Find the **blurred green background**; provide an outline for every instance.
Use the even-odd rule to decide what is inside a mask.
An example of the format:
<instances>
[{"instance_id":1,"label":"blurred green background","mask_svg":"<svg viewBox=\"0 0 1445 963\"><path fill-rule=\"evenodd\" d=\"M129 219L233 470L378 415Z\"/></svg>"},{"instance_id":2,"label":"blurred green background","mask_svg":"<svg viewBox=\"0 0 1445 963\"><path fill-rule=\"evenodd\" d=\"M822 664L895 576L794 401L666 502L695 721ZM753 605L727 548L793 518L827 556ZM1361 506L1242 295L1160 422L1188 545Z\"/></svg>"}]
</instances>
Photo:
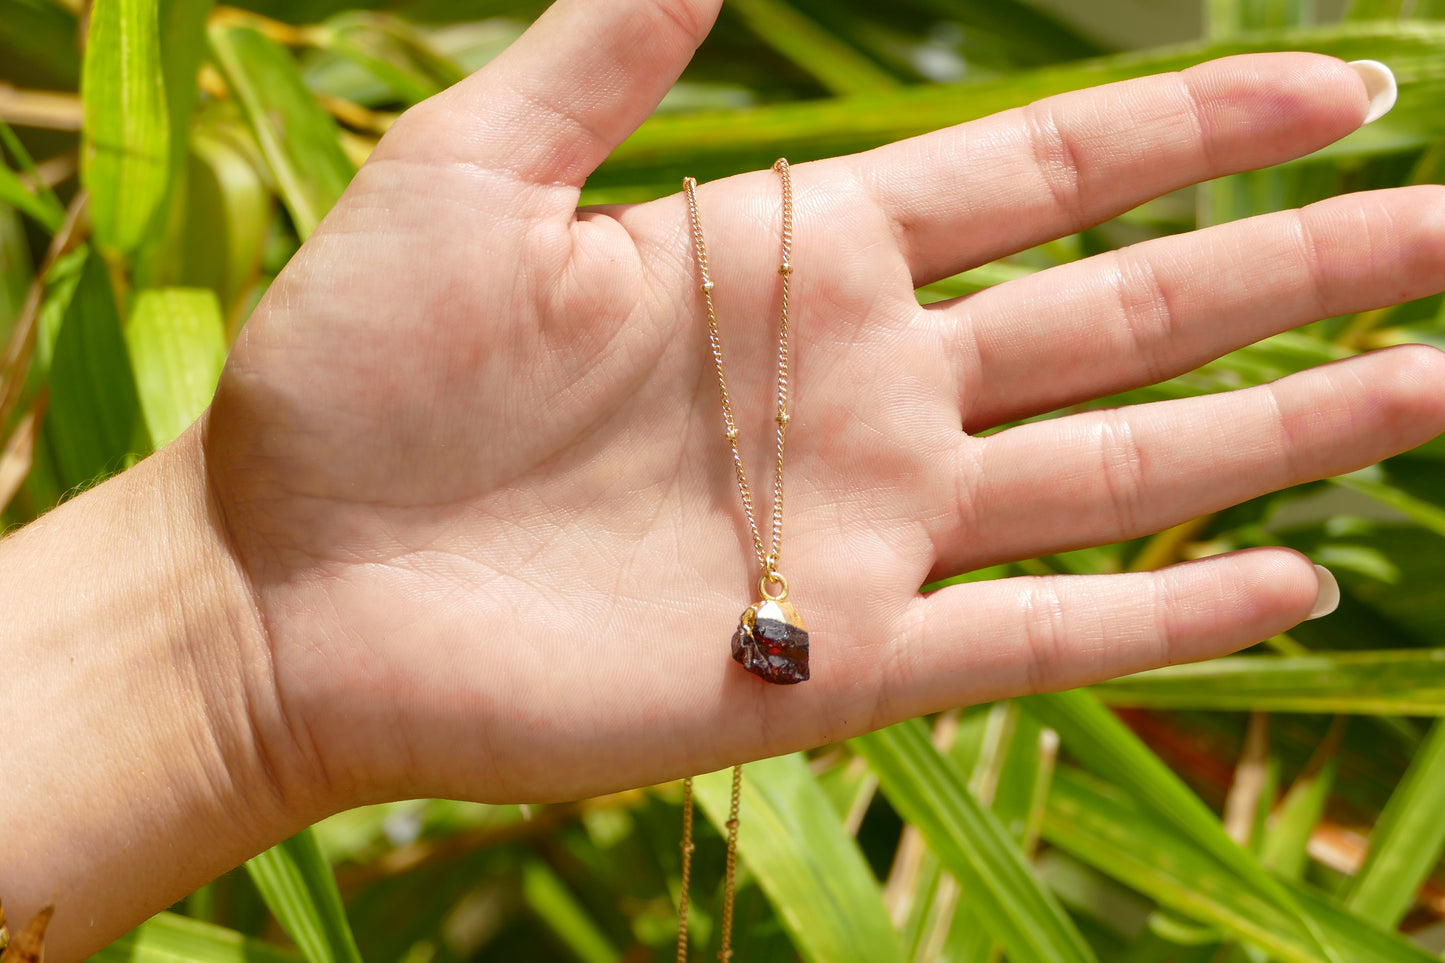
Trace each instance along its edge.
<instances>
[{"instance_id":1,"label":"blurred green background","mask_svg":"<svg viewBox=\"0 0 1445 963\"><path fill-rule=\"evenodd\" d=\"M1333 569L1345 590L1339 612L1232 659L1162 670L1081 691L961 709L833 746L748 766L735 958L741 961L1125 961L1425 961L1445 949L1445 880L1436 876L1445 826L1445 543L1444 446L1435 443L1361 472L1256 500L1145 539L965 575L1139 570L1238 547L1285 543ZM236 7L189 0L0 0L0 501L6 526L18 525L171 439L208 403L230 339L398 112L485 64L544 6L527 0L419 0L358 6L345 0L259 0ZM1308 202L1344 191L1442 179L1445 159L1445 3L1440 0L1208 0L1203 7L1152 0L727 0L717 27L657 114L590 180L585 201L639 200L673 192L683 172L705 178L867 147L1079 87L1180 67L1229 52L1299 48L1388 62L1401 82L1399 106L1385 119L1308 159L1165 196L1111 222L926 288L922 300L955 296L1131 242ZM215 882L99 955L118 961L636 961L672 959L681 795L675 784L531 810L440 801L410 801L340 814ZM1188 375L1101 404L1172 398L1257 384L1323 361L1408 340L1445 344L1440 298L1323 321L1237 352ZM704 813L694 877L694 960L715 953L727 787L725 773L698 780Z\"/></svg>"}]
</instances>

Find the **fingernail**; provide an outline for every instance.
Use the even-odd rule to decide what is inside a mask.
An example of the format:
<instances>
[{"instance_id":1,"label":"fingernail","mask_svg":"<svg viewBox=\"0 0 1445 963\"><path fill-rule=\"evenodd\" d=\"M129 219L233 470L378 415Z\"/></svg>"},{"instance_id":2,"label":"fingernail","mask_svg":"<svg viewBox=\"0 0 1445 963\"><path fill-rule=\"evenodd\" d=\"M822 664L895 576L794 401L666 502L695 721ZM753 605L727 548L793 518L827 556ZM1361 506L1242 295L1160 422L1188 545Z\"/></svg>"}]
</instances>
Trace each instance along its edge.
<instances>
[{"instance_id":1,"label":"fingernail","mask_svg":"<svg viewBox=\"0 0 1445 963\"><path fill-rule=\"evenodd\" d=\"M1306 619L1317 619L1328 615L1335 611L1340 601L1340 589L1337 581L1331 572L1323 566L1317 564L1313 566L1318 576L1319 586L1317 598Z\"/></svg>"},{"instance_id":2,"label":"fingernail","mask_svg":"<svg viewBox=\"0 0 1445 963\"><path fill-rule=\"evenodd\" d=\"M1364 83L1369 100L1369 107L1363 123L1368 124L1380 118L1390 111L1397 101L1397 84L1391 69L1381 62L1373 60L1357 60L1349 63Z\"/></svg>"}]
</instances>

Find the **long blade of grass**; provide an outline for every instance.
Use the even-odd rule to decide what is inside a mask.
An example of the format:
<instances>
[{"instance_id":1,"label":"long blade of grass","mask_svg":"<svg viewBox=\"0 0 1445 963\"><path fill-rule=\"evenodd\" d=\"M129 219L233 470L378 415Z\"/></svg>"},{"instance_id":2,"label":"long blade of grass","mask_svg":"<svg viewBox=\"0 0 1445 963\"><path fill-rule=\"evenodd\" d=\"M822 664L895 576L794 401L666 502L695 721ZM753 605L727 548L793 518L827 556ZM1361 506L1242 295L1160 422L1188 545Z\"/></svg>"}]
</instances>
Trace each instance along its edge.
<instances>
[{"instance_id":1,"label":"long blade of grass","mask_svg":"<svg viewBox=\"0 0 1445 963\"><path fill-rule=\"evenodd\" d=\"M903 949L886 912L876 880L853 839L848 836L802 755L794 754L748 764L743 782L739 847L743 861L762 886L803 957L816 963L900 963ZM695 777L693 792L709 818L720 828L729 817L731 770Z\"/></svg>"},{"instance_id":2,"label":"long blade of grass","mask_svg":"<svg viewBox=\"0 0 1445 963\"><path fill-rule=\"evenodd\" d=\"M16 211L0 203L0 343L4 342L20 316L29 290L34 267L24 226Z\"/></svg>"},{"instance_id":3,"label":"long blade of grass","mask_svg":"<svg viewBox=\"0 0 1445 963\"><path fill-rule=\"evenodd\" d=\"M82 85L85 121L80 178L91 195L91 214L95 241L103 250L125 252L133 251L145 236L168 187L171 134L161 60L157 1L153 0L96 0L90 15Z\"/></svg>"},{"instance_id":4,"label":"long blade of grass","mask_svg":"<svg viewBox=\"0 0 1445 963\"><path fill-rule=\"evenodd\" d=\"M828 31L825 27L785 0L731 0L726 9L740 16L759 39L795 64L801 70L812 75L831 92L841 95L864 94L897 89L902 86L898 80L865 55Z\"/></svg>"},{"instance_id":5,"label":"long blade of grass","mask_svg":"<svg viewBox=\"0 0 1445 963\"><path fill-rule=\"evenodd\" d=\"M217 60L275 176L283 200L302 239L308 236L338 199L356 170L342 148L334 119L320 107L305 86L295 62L288 51L249 26L220 23L212 26L209 39Z\"/></svg>"},{"instance_id":6,"label":"long blade of grass","mask_svg":"<svg viewBox=\"0 0 1445 963\"><path fill-rule=\"evenodd\" d=\"M1056 773L1044 825L1044 837L1053 845L1185 916L1208 922L1288 963L1324 963L1317 942L1297 917L1248 886L1241 886L1238 875L1135 799L1079 771L1065 768ZM1400 935L1379 930L1302 887L1289 886L1290 900L1301 908L1343 960L1377 963L1422 963L1435 958Z\"/></svg>"},{"instance_id":7,"label":"long blade of grass","mask_svg":"<svg viewBox=\"0 0 1445 963\"><path fill-rule=\"evenodd\" d=\"M233 930L164 911L90 957L90 963L302 963L301 958L292 952L266 942L247 937Z\"/></svg>"},{"instance_id":8,"label":"long blade of grass","mask_svg":"<svg viewBox=\"0 0 1445 963\"><path fill-rule=\"evenodd\" d=\"M0 144L14 161L15 169L7 168L0 157L0 203L8 203L32 217L52 234L58 232L65 219L65 207L42 176L29 152L9 124L0 118Z\"/></svg>"},{"instance_id":9,"label":"long blade of grass","mask_svg":"<svg viewBox=\"0 0 1445 963\"><path fill-rule=\"evenodd\" d=\"M64 219L64 209L46 202L44 198L36 195L20 178L16 172L0 163L0 203L9 205L30 217L47 230L53 232L58 230Z\"/></svg>"},{"instance_id":10,"label":"long blade of grass","mask_svg":"<svg viewBox=\"0 0 1445 963\"><path fill-rule=\"evenodd\" d=\"M530 859L522 866L522 895L528 906L547 923L553 934L583 963L616 963L622 956L583 906L551 868L539 859Z\"/></svg>"},{"instance_id":11,"label":"long blade of grass","mask_svg":"<svg viewBox=\"0 0 1445 963\"><path fill-rule=\"evenodd\" d=\"M1010 836L1018 843L1026 857L1032 858L1037 843L1057 754L1057 736L1050 730L1044 729L1033 716L1018 712L1016 704L1009 703L1017 715L1016 727L994 789L991 807ZM981 925L975 907L963 903L958 909L945 941L946 957L954 963L989 963L1000 958L1002 951L985 926Z\"/></svg>"},{"instance_id":12,"label":"long blade of grass","mask_svg":"<svg viewBox=\"0 0 1445 963\"><path fill-rule=\"evenodd\" d=\"M1339 767L1338 750L1343 736L1346 716L1337 716L1324 739L1305 768L1295 780L1272 816L1261 852L1261 859L1268 868L1286 879L1297 880L1302 876L1308 856L1308 845L1312 832L1322 817Z\"/></svg>"},{"instance_id":13,"label":"long blade of grass","mask_svg":"<svg viewBox=\"0 0 1445 963\"><path fill-rule=\"evenodd\" d=\"M151 446L143 417L107 269L96 252L82 248L58 262L49 277L53 288L42 311L38 359L48 374L50 398L44 425L62 488L71 489L123 469L132 458L148 453Z\"/></svg>"},{"instance_id":14,"label":"long blade of grass","mask_svg":"<svg viewBox=\"0 0 1445 963\"><path fill-rule=\"evenodd\" d=\"M1269 874L1252 854L1240 847L1225 831L1218 819L1172 770L1096 698L1082 689L1030 696L1022 700L1025 708L1058 732L1065 748L1088 768L1127 790L1140 804L1176 828L1235 875L1259 897L1270 902L1299 923L1305 933L1322 944L1324 938L1313 921L1277 879ZM1317 945L1321 959L1335 961L1336 947Z\"/></svg>"},{"instance_id":15,"label":"long blade of grass","mask_svg":"<svg viewBox=\"0 0 1445 963\"><path fill-rule=\"evenodd\" d=\"M248 305L245 295L259 277L267 234L276 216L276 200L263 175L267 164L240 118L227 105L206 111L193 129L185 178L185 209L157 255L154 276L148 286L204 287L216 291L229 330L235 329Z\"/></svg>"},{"instance_id":16,"label":"long blade of grass","mask_svg":"<svg viewBox=\"0 0 1445 963\"><path fill-rule=\"evenodd\" d=\"M1445 649L1412 649L1317 653L1299 656L1235 656L1208 662L1155 669L1097 685L1089 690L1109 704L1156 708L1238 710L1254 709L1284 712L1445 716Z\"/></svg>"},{"instance_id":17,"label":"long blade of grass","mask_svg":"<svg viewBox=\"0 0 1445 963\"><path fill-rule=\"evenodd\" d=\"M1445 131L1445 118L1436 106L1445 98L1445 73L1437 68L1445 57L1445 24L1413 22L1407 24L1353 23L1298 29L1256 31L1222 40L1159 48L1049 67L976 83L905 88L891 93L820 101L784 103L740 110L654 116L626 140L588 182L598 189L642 184L672 186L685 171L707 179L767 165L781 152L801 160L857 151L1026 104L1049 95L1129 78L1181 69L1208 59L1239 53L1293 49L1313 50L1347 59L1373 58L1387 60L1400 83L1400 100L1387 118L1313 156L1317 159L1364 156L1427 147Z\"/></svg>"},{"instance_id":18,"label":"long blade of grass","mask_svg":"<svg viewBox=\"0 0 1445 963\"><path fill-rule=\"evenodd\" d=\"M974 907L982 923L989 927L1014 963L1061 963L1094 960L1092 951L1054 898L1037 882L1017 844L990 811L986 810L968 790L956 768L934 749L921 722L914 720L856 738L852 743L869 761L887 798L904 818L921 830L930 846L962 887L963 899Z\"/></svg>"},{"instance_id":19,"label":"long blade of grass","mask_svg":"<svg viewBox=\"0 0 1445 963\"><path fill-rule=\"evenodd\" d=\"M173 238L191 208L187 171L192 117L199 93L198 70L206 54L206 21L214 4L212 0L159 0L158 26L161 42L161 66L164 84L167 123L171 132L166 162L166 193L161 203L161 208L141 244L137 247L133 261L133 282L136 287L158 287L167 284L167 262L175 259Z\"/></svg>"},{"instance_id":20,"label":"long blade of grass","mask_svg":"<svg viewBox=\"0 0 1445 963\"><path fill-rule=\"evenodd\" d=\"M135 299L125 334L135 375L142 411L155 447L169 443L190 425L209 404L226 358L224 330L219 304L213 292L203 289L161 289L140 292Z\"/></svg>"},{"instance_id":21,"label":"long blade of grass","mask_svg":"<svg viewBox=\"0 0 1445 963\"><path fill-rule=\"evenodd\" d=\"M248 861L245 868L268 906L309 963L362 963L345 911L335 879L312 830L308 829Z\"/></svg>"},{"instance_id":22,"label":"long blade of grass","mask_svg":"<svg viewBox=\"0 0 1445 963\"><path fill-rule=\"evenodd\" d=\"M1445 509L1403 491L1396 487L1380 481L1365 470L1331 478L1330 482L1362 494L1403 513L1420 526L1439 535L1445 536Z\"/></svg>"},{"instance_id":23,"label":"long blade of grass","mask_svg":"<svg viewBox=\"0 0 1445 963\"><path fill-rule=\"evenodd\" d=\"M1369 853L1364 866L1351 882L1344 897L1345 904L1354 914L1388 928L1396 926L1413 904L1416 893L1438 863L1445 848L1445 779L1445 722L1437 721L1416 753L1406 773L1380 815L1371 834Z\"/></svg>"},{"instance_id":24,"label":"long blade of grass","mask_svg":"<svg viewBox=\"0 0 1445 963\"><path fill-rule=\"evenodd\" d=\"M330 20L318 34L318 43L357 65L391 89L396 99L410 106L462 80L465 74L460 67L434 50L422 35L397 18L371 11L349 11Z\"/></svg>"}]
</instances>

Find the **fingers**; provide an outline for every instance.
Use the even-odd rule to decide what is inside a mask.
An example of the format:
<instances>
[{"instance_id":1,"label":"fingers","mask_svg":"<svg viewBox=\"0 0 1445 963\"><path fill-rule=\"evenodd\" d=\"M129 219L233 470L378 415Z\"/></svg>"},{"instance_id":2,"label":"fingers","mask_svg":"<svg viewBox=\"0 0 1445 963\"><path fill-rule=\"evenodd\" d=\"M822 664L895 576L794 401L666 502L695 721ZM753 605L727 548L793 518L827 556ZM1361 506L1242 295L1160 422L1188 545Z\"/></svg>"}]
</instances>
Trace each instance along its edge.
<instances>
[{"instance_id":1,"label":"fingers","mask_svg":"<svg viewBox=\"0 0 1445 963\"><path fill-rule=\"evenodd\" d=\"M893 225L917 286L1102 221L1171 190L1224 174L1267 166L1314 151L1356 129L1365 118L1369 100L1361 76L1340 60L1314 54L1284 53L1231 57L1170 74L1153 76L1048 98L1031 105L873 150L846 160Z\"/></svg>"},{"instance_id":2,"label":"fingers","mask_svg":"<svg viewBox=\"0 0 1445 963\"><path fill-rule=\"evenodd\" d=\"M1002 285L942 309L956 344L965 426L970 431L1175 376L1234 349L1310 321L1422 297L1445 289L1445 188L1432 185L1336 197L1297 211L1282 212L1135 245Z\"/></svg>"},{"instance_id":3,"label":"fingers","mask_svg":"<svg viewBox=\"0 0 1445 963\"><path fill-rule=\"evenodd\" d=\"M958 453L959 509L935 535L935 578L1000 562L1140 536L1275 490L1359 468L1424 442L1445 431L1445 353L1412 344L1301 372L1271 384L1222 394L1082 414L1019 426L982 439L962 437Z\"/></svg>"},{"instance_id":4,"label":"fingers","mask_svg":"<svg viewBox=\"0 0 1445 963\"><path fill-rule=\"evenodd\" d=\"M1300 555L1284 549L1261 549L1214 557L1145 573L1005 579L952 586L915 600L906 623L909 627L892 646L877 714L886 721L1017 694L1064 689L1156 666L1201 660L1230 652L1278 633L1306 618L1319 594L1319 582L1312 565Z\"/></svg>"},{"instance_id":5,"label":"fingers","mask_svg":"<svg viewBox=\"0 0 1445 963\"><path fill-rule=\"evenodd\" d=\"M479 72L420 106L409 127L410 150L440 150L467 162L512 175L528 183L578 188L608 153L646 118L673 84L710 28L722 0L558 0L509 48Z\"/></svg>"}]
</instances>

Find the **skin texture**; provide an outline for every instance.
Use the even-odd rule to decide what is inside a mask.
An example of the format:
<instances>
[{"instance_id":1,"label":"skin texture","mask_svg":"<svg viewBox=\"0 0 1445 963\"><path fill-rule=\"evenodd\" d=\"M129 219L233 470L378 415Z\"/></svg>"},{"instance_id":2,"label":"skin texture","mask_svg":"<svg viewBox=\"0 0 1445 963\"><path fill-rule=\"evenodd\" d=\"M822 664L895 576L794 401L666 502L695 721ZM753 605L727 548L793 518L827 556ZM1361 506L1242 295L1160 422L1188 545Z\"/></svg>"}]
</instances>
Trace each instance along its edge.
<instances>
[{"instance_id":1,"label":"skin texture","mask_svg":"<svg viewBox=\"0 0 1445 963\"><path fill-rule=\"evenodd\" d=\"M1097 222L1186 183L1304 155L1356 129L1368 108L1361 79L1341 61L1300 53L1242 57L1058 98L855 156L795 166L794 399L782 568L812 635L812 681L781 690L748 676L728 659L728 641L758 579L723 436L682 195L643 205L578 211L580 183L665 93L716 15L716 0L562 0L492 66L403 116L243 329L209 413L178 443L0 545L0 598L27 599L0 654L14 668L0 727L29 779L0 800L0 840L21 840L17 858L0 858L0 893L19 917L59 891L52 960L77 958L234 863L324 814L364 802L421 794L499 801L552 801L645 784L841 738L924 712L1223 654L1286 629L1307 616L1320 584L1309 562L1286 549L1253 550L1138 574L1013 579L918 592L929 580L994 563L1149 533L1273 489L1353 469L1426 441L1445 428L1445 367L1434 349L1412 346L1374 353L1231 394L1059 418L978 437L983 428L1178 374L1234 348L1316 318L1398 302L1445 289L1445 193L1427 186L1343 197L1308 208L1146 243L1000 286L963 301L919 308L913 287ZM766 170L700 187L729 378L755 491L768 488L777 303L778 184Z\"/></svg>"}]
</instances>

